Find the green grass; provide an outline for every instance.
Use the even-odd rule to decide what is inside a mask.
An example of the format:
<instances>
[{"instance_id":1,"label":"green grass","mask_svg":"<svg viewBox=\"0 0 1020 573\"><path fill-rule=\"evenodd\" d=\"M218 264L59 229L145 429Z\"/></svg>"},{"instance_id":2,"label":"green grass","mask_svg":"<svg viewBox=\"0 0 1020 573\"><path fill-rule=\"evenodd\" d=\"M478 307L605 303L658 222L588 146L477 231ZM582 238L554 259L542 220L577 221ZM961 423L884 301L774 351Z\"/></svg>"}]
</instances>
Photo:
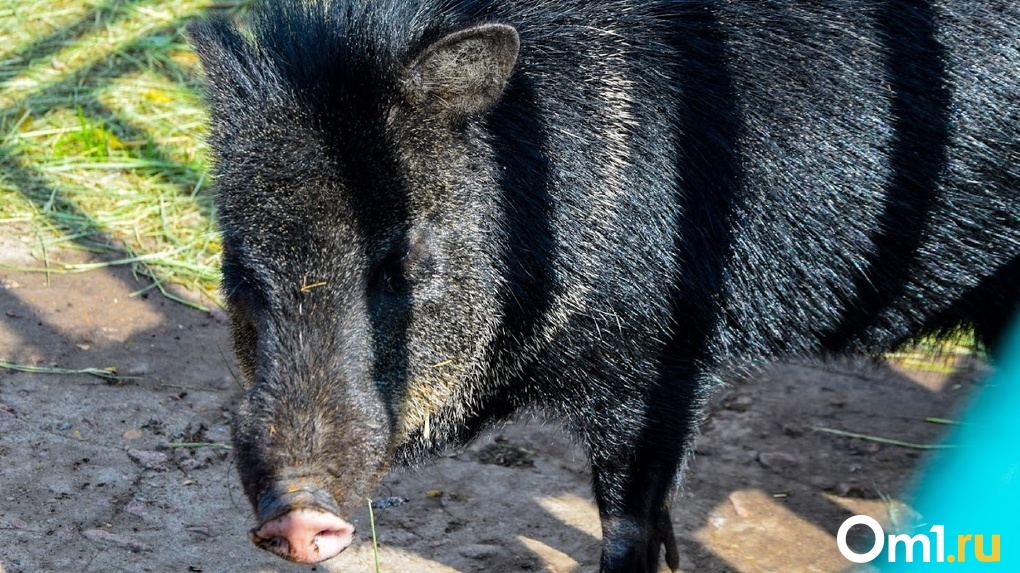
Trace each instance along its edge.
<instances>
[{"instance_id":1,"label":"green grass","mask_svg":"<svg viewBox=\"0 0 1020 573\"><path fill-rule=\"evenodd\" d=\"M372 502L371 498L366 498L367 499L370 521L370 525L372 537L373 547L374 565L375 573L380 573L380 566L378 548L378 544Z\"/></svg>"},{"instance_id":2,"label":"green grass","mask_svg":"<svg viewBox=\"0 0 1020 573\"><path fill-rule=\"evenodd\" d=\"M968 328L961 328L954 331L935 336L922 337L893 352L885 354L885 359L911 370L946 375L954 373L971 358L987 359L987 350L979 344L972 329Z\"/></svg>"},{"instance_id":3,"label":"green grass","mask_svg":"<svg viewBox=\"0 0 1020 573\"><path fill-rule=\"evenodd\" d=\"M39 270L51 273L84 271L116 264L130 265L139 281L139 291L156 290L177 301L170 284L203 293L217 305L220 241L214 225L207 150L203 141L207 119L201 97L198 60L187 45L182 29L190 19L210 9L241 10L245 0L108 0L102 1L0 0L0 224L21 223L34 238ZM101 265L71 267L52 257L57 245L104 254Z\"/></svg>"}]
</instances>

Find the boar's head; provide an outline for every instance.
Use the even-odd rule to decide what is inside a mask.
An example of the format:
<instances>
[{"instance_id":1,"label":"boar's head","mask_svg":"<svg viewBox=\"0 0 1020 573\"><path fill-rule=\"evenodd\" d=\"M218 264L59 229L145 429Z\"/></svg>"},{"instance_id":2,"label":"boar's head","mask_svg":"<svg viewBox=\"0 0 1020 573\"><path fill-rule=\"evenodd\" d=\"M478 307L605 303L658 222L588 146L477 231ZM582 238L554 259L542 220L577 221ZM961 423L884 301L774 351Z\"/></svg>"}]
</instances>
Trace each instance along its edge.
<instances>
[{"instance_id":1,"label":"boar's head","mask_svg":"<svg viewBox=\"0 0 1020 573\"><path fill-rule=\"evenodd\" d=\"M303 7L269 2L256 13L250 35L220 17L197 23L188 30L206 74L212 124L209 140L214 153L218 219L223 235L223 288L230 315L235 352L249 386L235 413L233 436L239 475L259 520L250 537L257 544L295 562L316 562L336 555L351 542L354 527L344 518L359 509L391 462L419 458L466 431L463 423L483 395L487 347L497 330L500 273L494 267L499 236L489 144L480 134L480 120L498 103L517 59L519 40L513 28L492 23L422 32L409 39L392 20L374 19L369 7L340 10L313 3Z\"/></svg>"}]
</instances>

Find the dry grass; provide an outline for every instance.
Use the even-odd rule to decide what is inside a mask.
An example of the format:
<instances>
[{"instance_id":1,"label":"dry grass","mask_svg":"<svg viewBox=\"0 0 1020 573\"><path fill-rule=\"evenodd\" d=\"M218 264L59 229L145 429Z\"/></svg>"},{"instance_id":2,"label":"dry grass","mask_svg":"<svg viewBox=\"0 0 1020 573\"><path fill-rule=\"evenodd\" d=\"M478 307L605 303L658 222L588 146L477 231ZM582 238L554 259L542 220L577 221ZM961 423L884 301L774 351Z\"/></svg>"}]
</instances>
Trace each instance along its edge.
<instances>
[{"instance_id":1,"label":"dry grass","mask_svg":"<svg viewBox=\"0 0 1020 573\"><path fill-rule=\"evenodd\" d=\"M201 101L198 63L182 33L188 20L209 9L241 9L244 3L205 0L133 1L0 0L0 222L27 222L34 230L39 269L48 272L81 272L114 264L130 265L141 282L139 292L155 289L180 302L165 286L173 283L217 301L220 242L214 226L204 134L206 115ZM102 253L105 264L69 266L51 258L51 248L57 245Z\"/></svg>"}]
</instances>

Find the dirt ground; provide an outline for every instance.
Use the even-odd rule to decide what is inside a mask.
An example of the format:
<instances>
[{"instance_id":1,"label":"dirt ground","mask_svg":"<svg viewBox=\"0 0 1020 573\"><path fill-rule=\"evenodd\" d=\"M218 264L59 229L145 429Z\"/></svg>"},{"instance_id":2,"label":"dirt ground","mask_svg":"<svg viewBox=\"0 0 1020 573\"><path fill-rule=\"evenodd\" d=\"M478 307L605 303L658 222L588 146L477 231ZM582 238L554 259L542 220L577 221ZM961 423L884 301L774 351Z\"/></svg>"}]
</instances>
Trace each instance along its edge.
<instances>
[{"instance_id":1,"label":"dirt ground","mask_svg":"<svg viewBox=\"0 0 1020 573\"><path fill-rule=\"evenodd\" d=\"M338 558L317 566L294 566L255 549L245 537L253 523L226 449L164 449L168 442L227 442L231 408L238 395L223 314L199 312L157 296L130 296L142 286L125 268L49 276L15 271L10 266L41 266L30 254L32 240L9 228L0 232L0 309L0 359L21 364L72 369L114 367L121 380L110 381L87 375L59 375L0 370L0 573L71 572L221 572L374 571L368 509L356 516L358 542ZM839 554L833 537L845 518L864 512L885 523L905 517L903 506L882 497L900 498L925 456L919 451L820 432L816 426L924 443L936 442L946 427L923 422L926 417L953 417L987 368L972 360L951 376L858 361L783 365L724 389L714 400L685 483L672 511L684 572L845 571L850 563ZM589 476L583 454L553 426L529 420L503 428L423 469L393 473L373 495L386 508L375 511L382 572L597 572L599 525L588 487ZM50 252L49 257L74 262L89 260L81 252Z\"/></svg>"}]
</instances>

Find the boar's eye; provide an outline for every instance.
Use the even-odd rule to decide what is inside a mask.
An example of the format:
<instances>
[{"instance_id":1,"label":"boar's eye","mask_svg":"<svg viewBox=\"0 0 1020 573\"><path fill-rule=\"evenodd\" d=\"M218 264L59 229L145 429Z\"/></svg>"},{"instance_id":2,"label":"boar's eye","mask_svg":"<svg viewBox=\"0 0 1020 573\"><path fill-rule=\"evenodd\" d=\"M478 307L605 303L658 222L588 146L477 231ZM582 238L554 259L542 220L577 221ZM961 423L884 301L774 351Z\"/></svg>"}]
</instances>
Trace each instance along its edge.
<instances>
[{"instance_id":1,"label":"boar's eye","mask_svg":"<svg viewBox=\"0 0 1020 573\"><path fill-rule=\"evenodd\" d=\"M415 285L428 279L433 273L435 265L429 248L430 240L422 235L418 235L404 248L393 251L382 262L377 269L375 282L379 289L388 294L408 294Z\"/></svg>"},{"instance_id":2,"label":"boar's eye","mask_svg":"<svg viewBox=\"0 0 1020 573\"><path fill-rule=\"evenodd\" d=\"M376 283L383 292L390 294L404 293L408 290L410 285L405 270L405 262L406 256L396 255L390 255L386 259L380 266L377 275Z\"/></svg>"}]
</instances>

